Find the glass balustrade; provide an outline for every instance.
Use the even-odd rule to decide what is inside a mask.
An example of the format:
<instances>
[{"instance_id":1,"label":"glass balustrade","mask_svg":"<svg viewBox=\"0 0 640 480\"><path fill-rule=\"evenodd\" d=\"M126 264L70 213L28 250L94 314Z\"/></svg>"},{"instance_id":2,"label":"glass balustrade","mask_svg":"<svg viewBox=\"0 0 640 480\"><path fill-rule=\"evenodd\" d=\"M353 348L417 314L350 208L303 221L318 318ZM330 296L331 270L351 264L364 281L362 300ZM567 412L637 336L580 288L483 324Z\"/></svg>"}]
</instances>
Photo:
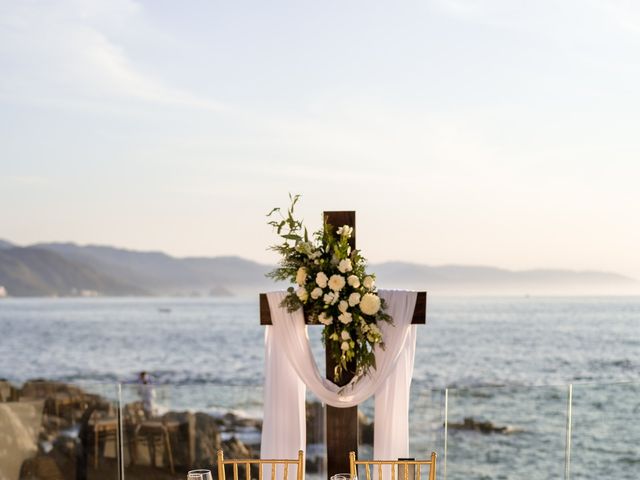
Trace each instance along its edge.
<instances>
[{"instance_id":1,"label":"glass balustrade","mask_svg":"<svg viewBox=\"0 0 640 480\"><path fill-rule=\"evenodd\" d=\"M30 381L19 387L0 381L0 470L3 478L20 480L49 479L184 479L188 470L196 468L214 468L217 449L222 448L226 458L259 458L263 410L263 391L261 386L239 386L214 384L178 385L105 384L101 383ZM640 477L640 383L584 384L531 387L517 386L434 389L413 385L410 402L410 457L424 458L434 451L438 454L438 479L487 479L610 478L634 480ZM313 480L326 479L325 406L309 392L307 398L307 429L306 476ZM359 406L359 456L366 459L373 455L374 402L370 400Z\"/></svg>"}]
</instances>

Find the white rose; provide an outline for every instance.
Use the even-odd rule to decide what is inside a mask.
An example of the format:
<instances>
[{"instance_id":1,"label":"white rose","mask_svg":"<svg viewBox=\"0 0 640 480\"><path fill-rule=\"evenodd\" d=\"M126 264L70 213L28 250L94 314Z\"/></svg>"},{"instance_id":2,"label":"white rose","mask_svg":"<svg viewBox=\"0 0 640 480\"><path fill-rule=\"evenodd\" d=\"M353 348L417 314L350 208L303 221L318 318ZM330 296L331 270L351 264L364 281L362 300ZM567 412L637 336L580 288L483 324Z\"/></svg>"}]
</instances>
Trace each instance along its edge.
<instances>
[{"instance_id":1,"label":"white rose","mask_svg":"<svg viewBox=\"0 0 640 480\"><path fill-rule=\"evenodd\" d=\"M318 317L319 322L323 324L324 325L329 325L333 323L333 317L328 315L325 314L327 313L322 312Z\"/></svg>"},{"instance_id":2,"label":"white rose","mask_svg":"<svg viewBox=\"0 0 640 480\"><path fill-rule=\"evenodd\" d=\"M339 311L343 313L347 311L349 306L349 304L347 301L343 300L342 299L339 303L338 307Z\"/></svg>"},{"instance_id":3,"label":"white rose","mask_svg":"<svg viewBox=\"0 0 640 480\"><path fill-rule=\"evenodd\" d=\"M303 303L307 301L308 297L308 293L306 289L302 287L301 287L297 289L296 294L300 300Z\"/></svg>"},{"instance_id":4,"label":"white rose","mask_svg":"<svg viewBox=\"0 0 640 480\"><path fill-rule=\"evenodd\" d=\"M352 320L352 314L347 312L346 312L339 314L338 319L339 321L344 324L349 324Z\"/></svg>"},{"instance_id":5,"label":"white rose","mask_svg":"<svg viewBox=\"0 0 640 480\"><path fill-rule=\"evenodd\" d=\"M328 278L326 274L322 272L319 272L316 276L316 284L321 288L326 288L327 284Z\"/></svg>"},{"instance_id":6,"label":"white rose","mask_svg":"<svg viewBox=\"0 0 640 480\"><path fill-rule=\"evenodd\" d=\"M341 339L344 341L352 339L348 331L344 330L341 333Z\"/></svg>"},{"instance_id":7,"label":"white rose","mask_svg":"<svg viewBox=\"0 0 640 480\"><path fill-rule=\"evenodd\" d=\"M349 342L347 341L343 341L341 345L341 350L346 352L347 351L348 351L350 347L349 346Z\"/></svg>"},{"instance_id":8,"label":"white rose","mask_svg":"<svg viewBox=\"0 0 640 480\"><path fill-rule=\"evenodd\" d=\"M345 286L346 282L344 277L336 274L331 276L328 282L328 284L329 288L335 292L338 292Z\"/></svg>"},{"instance_id":9,"label":"white rose","mask_svg":"<svg viewBox=\"0 0 640 480\"><path fill-rule=\"evenodd\" d=\"M370 290L374 288L375 283L374 279L370 276L366 276L363 280L363 285L366 289Z\"/></svg>"},{"instance_id":10,"label":"white rose","mask_svg":"<svg viewBox=\"0 0 640 480\"><path fill-rule=\"evenodd\" d=\"M332 304L332 303L334 299L334 294L333 292L329 292L323 296L324 303L327 304Z\"/></svg>"},{"instance_id":11,"label":"white rose","mask_svg":"<svg viewBox=\"0 0 640 480\"><path fill-rule=\"evenodd\" d=\"M323 293L322 289L318 287L317 287L313 289L310 294L311 298L315 300L321 297Z\"/></svg>"},{"instance_id":12,"label":"white rose","mask_svg":"<svg viewBox=\"0 0 640 480\"><path fill-rule=\"evenodd\" d=\"M352 265L350 259L344 259L339 262L338 266L338 270L342 273L346 273L352 271Z\"/></svg>"},{"instance_id":13,"label":"white rose","mask_svg":"<svg viewBox=\"0 0 640 480\"><path fill-rule=\"evenodd\" d=\"M353 228L348 225L342 225L344 226L338 228L337 230L337 234L340 235L350 238L353 232Z\"/></svg>"},{"instance_id":14,"label":"white rose","mask_svg":"<svg viewBox=\"0 0 640 480\"><path fill-rule=\"evenodd\" d=\"M297 272L296 275L296 283L301 286L305 285L307 277L307 272L305 268L304 267L300 267Z\"/></svg>"},{"instance_id":15,"label":"white rose","mask_svg":"<svg viewBox=\"0 0 640 480\"><path fill-rule=\"evenodd\" d=\"M355 275L350 275L347 279L347 283L351 286L355 288L359 288L360 286L360 282L359 278Z\"/></svg>"},{"instance_id":16,"label":"white rose","mask_svg":"<svg viewBox=\"0 0 640 480\"><path fill-rule=\"evenodd\" d=\"M381 304L380 298L376 294L366 293L362 298L360 302L360 308L363 313L367 315L375 315L379 311Z\"/></svg>"},{"instance_id":17,"label":"white rose","mask_svg":"<svg viewBox=\"0 0 640 480\"><path fill-rule=\"evenodd\" d=\"M356 292L354 292L349 296L348 301L349 306L353 307L359 304L361 299L361 295ZM313 293L312 291L312 295L313 297Z\"/></svg>"}]
</instances>

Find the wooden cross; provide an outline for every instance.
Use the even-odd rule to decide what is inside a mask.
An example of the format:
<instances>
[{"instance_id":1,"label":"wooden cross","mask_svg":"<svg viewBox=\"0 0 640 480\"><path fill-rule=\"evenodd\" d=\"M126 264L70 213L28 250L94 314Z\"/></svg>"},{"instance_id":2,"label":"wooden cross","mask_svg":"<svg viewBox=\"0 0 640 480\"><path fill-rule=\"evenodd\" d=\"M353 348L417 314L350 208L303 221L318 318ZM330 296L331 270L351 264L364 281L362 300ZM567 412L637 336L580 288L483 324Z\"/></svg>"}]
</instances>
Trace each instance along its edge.
<instances>
[{"instance_id":1,"label":"wooden cross","mask_svg":"<svg viewBox=\"0 0 640 480\"><path fill-rule=\"evenodd\" d=\"M357 406L346 408L331 407L327 405L326 415L327 467L328 478L335 474L349 471L349 460L348 455L351 450L357 452L358 442L358 417ZM324 213L325 222L336 228L345 225L351 226L353 230L350 240L352 250L356 249L355 211L329 211ZM426 292L417 292L417 298L412 320L412 324L425 324L426 318L426 304L427 296ZM260 325L272 325L268 301L266 294L260 294ZM326 368L326 377L333 382L332 373L336 365L327 351L325 356ZM342 375L342 379L338 386L346 385L353 377L351 373L345 370ZM349 369L354 370L354 364Z\"/></svg>"}]
</instances>

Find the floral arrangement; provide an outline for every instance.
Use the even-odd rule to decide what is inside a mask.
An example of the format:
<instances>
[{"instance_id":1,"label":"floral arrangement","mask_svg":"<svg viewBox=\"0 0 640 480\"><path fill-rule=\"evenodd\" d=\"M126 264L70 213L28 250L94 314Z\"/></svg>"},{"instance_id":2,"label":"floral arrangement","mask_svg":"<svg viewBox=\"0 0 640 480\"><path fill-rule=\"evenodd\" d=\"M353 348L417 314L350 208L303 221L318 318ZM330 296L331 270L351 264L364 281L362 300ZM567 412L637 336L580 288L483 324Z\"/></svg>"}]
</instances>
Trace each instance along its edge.
<instances>
[{"instance_id":1,"label":"floral arrangement","mask_svg":"<svg viewBox=\"0 0 640 480\"><path fill-rule=\"evenodd\" d=\"M267 216L271 218L278 215L280 219L273 219L267 223L275 228L283 243L270 247L281 255L278 267L267 275L276 280L288 280L297 286L288 288L288 293L281 305L291 312L303 308L306 317L310 323L319 323L323 325L322 338L325 347L335 362L334 382L340 382L344 371L350 371L357 380L376 367L373 349L376 345L384 348L383 338L378 325L382 322L393 322L387 313L385 301L378 296L375 284L375 276L366 272L366 260L357 249L352 250L349 243L353 230L348 224L337 228L325 223L323 229L313 233L311 240L302 222L294 218L294 208L300 196L290 196L291 204L285 217L279 208L274 208Z\"/></svg>"}]
</instances>

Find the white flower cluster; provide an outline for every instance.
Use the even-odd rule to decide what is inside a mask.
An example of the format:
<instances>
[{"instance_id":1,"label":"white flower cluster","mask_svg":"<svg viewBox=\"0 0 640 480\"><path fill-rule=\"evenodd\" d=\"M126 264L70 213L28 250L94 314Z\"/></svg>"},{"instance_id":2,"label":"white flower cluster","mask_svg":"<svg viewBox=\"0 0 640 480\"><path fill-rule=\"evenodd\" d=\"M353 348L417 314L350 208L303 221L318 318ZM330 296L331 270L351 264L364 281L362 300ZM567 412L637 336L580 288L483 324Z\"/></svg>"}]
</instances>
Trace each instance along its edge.
<instances>
[{"instance_id":1,"label":"white flower cluster","mask_svg":"<svg viewBox=\"0 0 640 480\"><path fill-rule=\"evenodd\" d=\"M300 267L296 273L295 280L298 285L296 295L303 304L319 301L323 302L322 312L318 314L317 318L320 323L326 326L331 325L336 321L344 325L349 325L354 321L354 313L361 318L360 327L370 341L375 342L380 333L376 325L367 323L360 315L374 316L380 311L381 301L378 295L374 292L375 282L372 276L365 276L361 279L358 275L353 274L354 267L351 258L338 259L333 255L330 264L340 272L331 274L323 271L316 272L315 277L309 275L307 267ZM297 250L315 261L322 256L321 250L315 249L308 243L301 243ZM353 232L351 226L345 225L337 229L337 233L346 238L350 238ZM351 348L348 340L352 338L343 338L350 333L342 329L342 337L341 350L347 351ZM337 305L335 317L329 311ZM347 287L349 292L344 293Z\"/></svg>"},{"instance_id":2,"label":"white flower cluster","mask_svg":"<svg viewBox=\"0 0 640 480\"><path fill-rule=\"evenodd\" d=\"M356 372L365 372L374 364L370 356L373 346L382 342L382 334L376 323L391 320L384 310L384 303L377 294L374 277L365 273L366 262L357 250L352 251L349 242L355 232L351 226L343 225L336 229L337 237L322 231L313 234L316 240L312 242L298 234L286 233L282 236L287 240L294 240L295 244L291 250L286 246L280 247L285 259L281 272L276 271L275 278L291 278L297 286L290 289L291 295L287 297L286 305L292 311L303 306L307 315L324 325L323 336L325 342L333 342L331 351L337 364L336 379L348 368L349 362L356 362ZM275 223L281 229L284 223ZM288 265L296 265L292 270Z\"/></svg>"}]
</instances>

